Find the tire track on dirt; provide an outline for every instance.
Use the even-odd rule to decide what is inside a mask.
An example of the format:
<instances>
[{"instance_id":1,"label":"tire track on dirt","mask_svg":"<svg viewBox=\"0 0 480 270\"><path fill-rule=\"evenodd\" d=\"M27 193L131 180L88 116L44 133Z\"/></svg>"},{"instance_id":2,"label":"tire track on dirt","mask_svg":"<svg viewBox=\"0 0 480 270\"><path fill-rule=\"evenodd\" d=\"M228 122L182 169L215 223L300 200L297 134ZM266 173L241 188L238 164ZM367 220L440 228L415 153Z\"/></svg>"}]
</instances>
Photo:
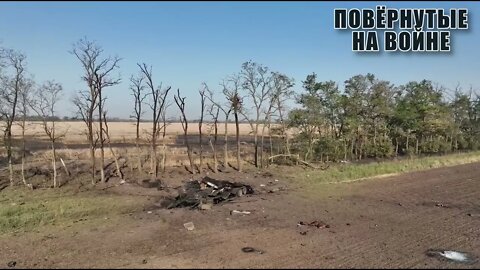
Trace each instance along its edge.
<instances>
[{"instance_id":1,"label":"tire track on dirt","mask_svg":"<svg viewBox=\"0 0 480 270\"><path fill-rule=\"evenodd\" d=\"M461 216L464 216L466 211L461 211L455 215L454 215L449 218L443 215L436 209L430 209L426 208L416 214L401 216L390 216L387 214L383 217L388 217L390 222L400 221L400 217L402 224L406 224L410 223L415 224L416 221L424 219L427 217L427 221L422 223L417 224L417 227L427 227L438 224L442 220L447 223L452 223ZM417 242L426 242L424 241L435 242L445 244L451 241L442 236L437 236L434 234L426 234L418 233L415 234ZM414 202L421 198L425 197L425 193L418 192L420 189L416 192L402 193L400 194L403 195L408 194L408 196L401 196L404 201ZM342 257L344 263L340 266L352 267L352 263L356 261L359 257L363 257L366 255L360 255L351 253L347 256ZM455 187L453 189L455 193L460 191L465 194L464 190L469 188L467 185L466 187L462 178L460 181L453 182L449 185ZM407 226L407 229L401 230L392 236L394 237L405 238L412 234L412 228ZM456 227L456 233L464 232L464 229L473 226L472 222L465 222ZM351 250L358 250L355 252L365 254L365 251L357 249L358 245L352 245L348 247ZM390 195L393 192L387 191L380 194L377 193L377 198ZM406 249L411 246L407 240L400 248ZM472 196L478 195L478 191L474 190L468 195ZM451 188L450 191L445 191L442 195L451 195ZM375 255L374 252L370 252L370 255ZM409 185L404 185L407 190ZM403 264L399 264L396 266L400 266ZM468 179L469 177L464 178Z\"/></svg>"}]
</instances>

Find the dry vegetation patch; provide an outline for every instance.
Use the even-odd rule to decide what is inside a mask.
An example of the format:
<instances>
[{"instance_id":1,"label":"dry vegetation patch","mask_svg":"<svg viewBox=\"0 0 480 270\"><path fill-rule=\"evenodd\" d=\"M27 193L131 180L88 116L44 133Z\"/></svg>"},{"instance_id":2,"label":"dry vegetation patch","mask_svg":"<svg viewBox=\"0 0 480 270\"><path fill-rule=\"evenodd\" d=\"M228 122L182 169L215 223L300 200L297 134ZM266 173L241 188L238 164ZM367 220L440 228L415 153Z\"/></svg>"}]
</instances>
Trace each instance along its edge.
<instances>
[{"instance_id":1,"label":"dry vegetation patch","mask_svg":"<svg viewBox=\"0 0 480 270\"><path fill-rule=\"evenodd\" d=\"M115 218L123 214L128 213L138 208L142 203L142 199L134 197L125 197L108 194L103 194L96 192L90 192L75 194L66 187L66 191L55 189L28 190L22 187L6 188L0 195L0 200L2 207L0 207L0 233L19 232L24 232L38 229L44 226L65 227L80 221L86 221L93 222L111 218Z\"/></svg>"}]
</instances>

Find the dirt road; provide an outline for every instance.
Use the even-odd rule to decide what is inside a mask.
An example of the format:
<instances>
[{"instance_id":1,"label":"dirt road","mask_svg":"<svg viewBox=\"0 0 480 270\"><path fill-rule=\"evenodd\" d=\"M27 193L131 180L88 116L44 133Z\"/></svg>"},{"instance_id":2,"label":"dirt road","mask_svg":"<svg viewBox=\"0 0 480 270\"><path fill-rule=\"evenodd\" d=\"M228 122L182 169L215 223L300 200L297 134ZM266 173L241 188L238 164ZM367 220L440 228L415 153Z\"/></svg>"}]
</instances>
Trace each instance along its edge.
<instances>
[{"instance_id":1,"label":"dirt road","mask_svg":"<svg viewBox=\"0 0 480 270\"><path fill-rule=\"evenodd\" d=\"M439 260L425 255L427 249L442 249L464 251L480 257L480 164L477 163L408 174L387 178L342 184L326 184L312 185L293 183L277 177L250 176L245 182L252 183L257 191L274 189L273 193L264 193L254 196L241 198L233 203L215 207L208 211L195 211L182 209L170 210L149 208L115 220L106 220L104 224L93 228L86 224L49 232L41 231L0 237L0 260L5 268L8 261L16 260L17 267L122 268L131 267L140 268L343 268L479 268L480 264L461 264ZM308 223L316 220L329 224L328 228L321 227L297 226L300 221ZM232 209L252 211L251 215L230 215ZM196 229L188 232L182 225L191 220ZM243 247L252 247L264 252L242 253ZM243 176L232 174L225 176L233 179ZM285 186L287 190L275 190ZM274 182L270 187L268 181Z\"/></svg>"}]
</instances>

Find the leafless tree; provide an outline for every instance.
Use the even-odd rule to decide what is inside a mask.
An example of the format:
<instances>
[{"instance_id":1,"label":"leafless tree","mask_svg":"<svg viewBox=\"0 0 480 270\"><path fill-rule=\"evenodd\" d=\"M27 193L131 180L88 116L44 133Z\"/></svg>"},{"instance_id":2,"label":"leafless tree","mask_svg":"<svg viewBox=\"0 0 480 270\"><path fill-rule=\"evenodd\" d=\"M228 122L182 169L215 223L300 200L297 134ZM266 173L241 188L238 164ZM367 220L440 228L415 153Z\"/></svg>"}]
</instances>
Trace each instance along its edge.
<instances>
[{"instance_id":1,"label":"leafless tree","mask_svg":"<svg viewBox=\"0 0 480 270\"><path fill-rule=\"evenodd\" d=\"M260 152L260 165L263 169L264 165L264 145L265 131L268 126L269 133L270 145L270 154L272 151L272 147L271 134L270 129L271 131L271 124L272 116L275 112L275 108L277 97L278 99L277 93L273 92L269 95L268 105L269 103L268 108L264 114L264 120L262 124L261 139L261 147L259 147L263 150Z\"/></svg>"},{"instance_id":2,"label":"leafless tree","mask_svg":"<svg viewBox=\"0 0 480 270\"><path fill-rule=\"evenodd\" d=\"M145 82L149 91L148 97L149 95L148 105L152 111L152 127L150 143L151 143L151 162L152 180L156 180L158 171L157 152L157 140L161 130L165 128L161 126L162 114L164 117L164 112L166 109L166 99L171 87L168 87L162 90L162 83L157 87L154 86L153 80L152 67L148 67L145 63L141 64L137 64L145 78Z\"/></svg>"},{"instance_id":3,"label":"leafless tree","mask_svg":"<svg viewBox=\"0 0 480 270\"><path fill-rule=\"evenodd\" d=\"M65 136L65 133L58 133L55 126L56 122L56 106L60 99L63 89L62 85L53 81L47 81L37 89L36 98L31 104L31 107L42 120L41 124L45 133L49 139L52 153L53 182L53 187L55 188L59 186L57 179L57 169L56 162L57 158L56 151L56 141L61 137Z\"/></svg>"},{"instance_id":4,"label":"leafless tree","mask_svg":"<svg viewBox=\"0 0 480 270\"><path fill-rule=\"evenodd\" d=\"M22 181L24 185L31 188L33 186L27 184L25 176L26 149L26 145L25 132L27 125L26 119L29 112L29 108L31 103L31 92L33 88L33 80L25 79L22 83L21 89L19 97L19 111L21 119L17 122L21 129L21 171Z\"/></svg>"},{"instance_id":5,"label":"leafless tree","mask_svg":"<svg viewBox=\"0 0 480 270\"><path fill-rule=\"evenodd\" d=\"M203 153L202 128L204 117L205 106L206 96L206 91L205 84L203 84L204 88L203 86L199 91L200 97L201 111L200 120L198 125L199 131L199 145L200 149L199 154L200 158L199 171L202 172L203 168Z\"/></svg>"},{"instance_id":6,"label":"leafless tree","mask_svg":"<svg viewBox=\"0 0 480 270\"><path fill-rule=\"evenodd\" d=\"M208 133L209 141L210 146L212 150L214 163L213 168L214 173L218 173L218 163L217 152L218 130L218 119L220 111L220 107L213 105L215 104L211 104L208 111L211 117L212 117L213 123ZM212 141L212 129L213 131L213 144Z\"/></svg>"},{"instance_id":7,"label":"leafless tree","mask_svg":"<svg viewBox=\"0 0 480 270\"><path fill-rule=\"evenodd\" d=\"M103 131L106 137L107 146L108 146L112 155L113 156L116 167L116 172L119 178L120 177L123 181L124 177L124 176L121 170L121 167L120 167L117 155L113 149L111 145L111 142L109 130L107 118L107 111L104 111L103 114L104 125L104 129Z\"/></svg>"},{"instance_id":8,"label":"leafless tree","mask_svg":"<svg viewBox=\"0 0 480 270\"><path fill-rule=\"evenodd\" d=\"M91 163L91 170L92 184L94 185L96 182L96 160L95 153L97 146L98 139L97 134L94 129L94 113L97 107L97 102L98 96L96 92L90 91L79 91L75 97L74 95L72 102L76 108L78 114L86 125L87 129L86 133L89 144L90 155Z\"/></svg>"},{"instance_id":9,"label":"leafless tree","mask_svg":"<svg viewBox=\"0 0 480 270\"><path fill-rule=\"evenodd\" d=\"M273 87L269 93L268 100L268 107L264 114L264 122L262 123L261 142L261 148L262 150L260 154L261 166L263 169L264 165L264 145L265 131L268 127L270 146L270 156L274 155L273 154L273 146L271 129L272 119L273 115L279 110L279 102L282 104L285 93L292 85L286 85L285 81L290 79L284 75L277 73L272 73ZM278 112L281 114L283 112Z\"/></svg>"},{"instance_id":10,"label":"leafless tree","mask_svg":"<svg viewBox=\"0 0 480 270\"><path fill-rule=\"evenodd\" d=\"M240 153L241 152L240 145L240 140L239 119L239 115L242 111L242 98L239 93L241 86L241 78L237 75L232 75L227 80L222 83L223 87L223 93L229 102L229 106L232 110L234 115L236 130L236 141L237 149L236 153L237 163L237 170L241 172L242 168Z\"/></svg>"},{"instance_id":11,"label":"leafless tree","mask_svg":"<svg viewBox=\"0 0 480 270\"><path fill-rule=\"evenodd\" d=\"M141 109L144 101L148 94L145 92L145 88L144 81L145 77L142 73L136 77L132 76L130 79L131 83L130 88L134 97L134 115L130 117L135 118L136 124L136 140L135 140L138 158L137 160L138 162L137 167L140 172L142 169L142 157L141 159L142 152L139 145L140 143L140 126L141 118L145 112Z\"/></svg>"},{"instance_id":12,"label":"leafless tree","mask_svg":"<svg viewBox=\"0 0 480 270\"><path fill-rule=\"evenodd\" d=\"M269 94L268 99L268 108L264 114L265 118L262 126L261 139L261 146L262 152L260 153L261 157L261 167L264 167L264 143L265 131L268 127L269 138L270 142L270 156L274 155L273 154L273 147L271 130L272 118L277 111L281 120L282 130L282 135L286 135L286 130L285 125L283 122L283 116L284 104L286 100L291 97L292 93L291 87L293 87L293 79L289 78L285 75L277 72L272 72L272 89ZM287 141L286 144L287 152L289 152L288 137L286 137Z\"/></svg>"},{"instance_id":13,"label":"leafless tree","mask_svg":"<svg viewBox=\"0 0 480 270\"><path fill-rule=\"evenodd\" d=\"M169 102L165 104L165 108L164 109L161 113L162 125L162 171L165 172L166 166L166 131L167 125L170 123L167 123L166 113L167 109L171 106L171 103Z\"/></svg>"},{"instance_id":14,"label":"leafless tree","mask_svg":"<svg viewBox=\"0 0 480 270\"><path fill-rule=\"evenodd\" d=\"M179 89L177 89L177 93L174 97L175 102L177 105L181 113L180 120L182 127L184 131L184 141L187 148L187 153L190 165L190 169L192 174L195 174L196 172L194 168L194 165L192 157L191 148L189 144L188 137L188 121L185 114L185 101L186 97L181 97Z\"/></svg>"},{"instance_id":15,"label":"leafless tree","mask_svg":"<svg viewBox=\"0 0 480 270\"><path fill-rule=\"evenodd\" d=\"M104 183L105 179L104 169L105 165L104 154L104 149L103 145L104 141L103 135L103 99L102 95L105 88L119 84L121 80L118 78L111 77L111 73L119 67L118 64L121 59L117 56L113 57L109 56L105 58L102 57L103 49L98 45L95 42L89 41L85 38L81 38L78 42L74 44L71 53L75 55L80 62L84 71L82 78L87 84L90 91L89 103L95 101L99 103L95 106L98 110L99 137L101 161L101 165L100 169L101 173L101 182ZM95 158L93 153L92 161L95 162ZM91 119L93 123L93 116ZM93 125L91 123L86 125ZM91 142L93 139L89 139Z\"/></svg>"},{"instance_id":16,"label":"leafless tree","mask_svg":"<svg viewBox=\"0 0 480 270\"><path fill-rule=\"evenodd\" d=\"M7 154L9 170L10 185L13 186L13 175L12 152L12 126L16 119L20 97L24 86L25 86L26 74L26 57L22 53L9 49L4 49L2 52L2 56L5 60L5 65L7 73L1 75L0 104L0 115L4 122L3 130L4 134L4 144Z\"/></svg>"},{"instance_id":17,"label":"leafless tree","mask_svg":"<svg viewBox=\"0 0 480 270\"><path fill-rule=\"evenodd\" d=\"M241 111L244 116L250 125L254 136L255 151L254 162L256 167L260 166L258 162L259 156L258 150L259 146L258 138L260 121L265 113L264 110L265 103L267 102L272 90L272 77L267 67L264 66L251 61L249 61L242 64L242 69L240 73L242 80L242 88L246 91L248 100L253 104L254 114L253 116L249 116L245 109Z\"/></svg>"},{"instance_id":18,"label":"leafless tree","mask_svg":"<svg viewBox=\"0 0 480 270\"><path fill-rule=\"evenodd\" d=\"M213 99L214 93L208 87L206 83L204 83L204 86L208 93L207 98L211 103L224 113L225 117L224 128L224 168L227 169L228 167L228 120L232 110L229 101L227 106L222 105ZM225 83L220 84L225 88Z\"/></svg>"}]
</instances>

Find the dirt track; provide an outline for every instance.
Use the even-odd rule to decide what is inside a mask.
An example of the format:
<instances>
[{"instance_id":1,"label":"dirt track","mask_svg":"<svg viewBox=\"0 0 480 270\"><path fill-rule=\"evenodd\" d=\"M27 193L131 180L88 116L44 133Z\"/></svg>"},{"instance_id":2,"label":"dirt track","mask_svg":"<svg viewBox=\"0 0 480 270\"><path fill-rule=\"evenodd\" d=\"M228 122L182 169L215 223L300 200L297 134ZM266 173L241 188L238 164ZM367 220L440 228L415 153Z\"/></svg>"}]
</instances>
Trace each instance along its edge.
<instances>
[{"instance_id":1,"label":"dirt track","mask_svg":"<svg viewBox=\"0 0 480 270\"><path fill-rule=\"evenodd\" d=\"M343 184L320 185L313 187L294 184L282 179L275 185L267 188L287 186L288 190L242 198L234 203L216 207L209 211L173 210L155 209L149 214L146 210L94 228L84 225L55 232L50 238L40 233L29 233L13 237L0 237L0 262L4 265L11 260L17 261L17 267L63 267L102 268L106 267L163 268L290 268L479 268L480 264L466 265L442 261L425 256L427 249L449 249L467 252L480 257L480 163L465 165L407 174L388 178ZM324 221L330 228L297 228L298 221L309 222L315 220ZM276 177L250 177L245 181L253 184L259 190L261 185ZM229 214L232 209L251 210L253 214L242 216ZM263 254L242 252L241 248L248 246L263 250ZM191 221L195 224L195 231L186 231L182 224ZM233 173L225 176L232 179L244 176ZM299 234L307 229L306 235Z\"/></svg>"}]
</instances>

